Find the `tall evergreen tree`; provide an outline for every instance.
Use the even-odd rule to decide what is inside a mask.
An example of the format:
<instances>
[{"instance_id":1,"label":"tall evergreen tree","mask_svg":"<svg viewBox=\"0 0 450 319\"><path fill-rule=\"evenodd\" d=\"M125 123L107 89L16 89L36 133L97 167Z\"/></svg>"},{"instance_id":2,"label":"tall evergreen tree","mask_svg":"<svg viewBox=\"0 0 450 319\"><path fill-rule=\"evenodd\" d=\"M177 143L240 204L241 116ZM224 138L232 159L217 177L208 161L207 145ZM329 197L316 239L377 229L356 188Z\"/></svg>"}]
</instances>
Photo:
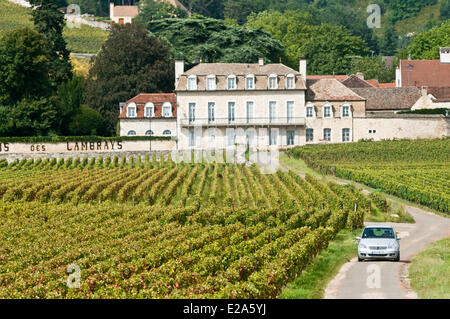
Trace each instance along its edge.
<instances>
[{"instance_id":1,"label":"tall evergreen tree","mask_svg":"<svg viewBox=\"0 0 450 319\"><path fill-rule=\"evenodd\" d=\"M70 53L66 47L66 43L63 37L63 29L65 25L64 15L58 10L59 2L58 0L29 0L31 5L35 6L35 8L32 12L33 21L35 26L35 29L43 35L48 47L50 54L49 68L51 81L54 87L72 78L72 66L69 59L70 57Z\"/></svg>"}]
</instances>

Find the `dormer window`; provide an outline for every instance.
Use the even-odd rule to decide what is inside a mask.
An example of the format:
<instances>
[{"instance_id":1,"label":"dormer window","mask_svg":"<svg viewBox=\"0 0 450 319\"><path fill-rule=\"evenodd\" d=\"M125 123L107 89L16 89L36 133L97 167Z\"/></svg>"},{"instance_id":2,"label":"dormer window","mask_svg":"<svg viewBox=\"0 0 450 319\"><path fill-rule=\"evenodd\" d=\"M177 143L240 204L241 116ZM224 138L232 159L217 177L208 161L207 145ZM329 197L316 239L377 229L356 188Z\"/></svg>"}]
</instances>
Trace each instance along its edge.
<instances>
[{"instance_id":1,"label":"dormer window","mask_svg":"<svg viewBox=\"0 0 450 319\"><path fill-rule=\"evenodd\" d=\"M315 108L314 105L309 103L309 104L306 105L306 117L309 118L315 118L316 116Z\"/></svg>"},{"instance_id":2,"label":"dormer window","mask_svg":"<svg viewBox=\"0 0 450 319\"><path fill-rule=\"evenodd\" d=\"M188 77L188 90L191 91L197 90L197 77L194 75L192 75Z\"/></svg>"},{"instance_id":3,"label":"dormer window","mask_svg":"<svg viewBox=\"0 0 450 319\"><path fill-rule=\"evenodd\" d=\"M155 116L154 109L154 104L150 102L145 104L145 117L148 118L153 117Z\"/></svg>"},{"instance_id":4,"label":"dormer window","mask_svg":"<svg viewBox=\"0 0 450 319\"><path fill-rule=\"evenodd\" d=\"M232 75L230 75L229 77L228 75L227 82L227 89L230 90L235 90L236 88L236 76Z\"/></svg>"},{"instance_id":5,"label":"dormer window","mask_svg":"<svg viewBox=\"0 0 450 319\"><path fill-rule=\"evenodd\" d=\"M138 117L137 116L137 107L135 103L133 102L129 104L128 103L127 112L127 117L132 118Z\"/></svg>"},{"instance_id":6,"label":"dormer window","mask_svg":"<svg viewBox=\"0 0 450 319\"><path fill-rule=\"evenodd\" d=\"M253 75L248 75L246 78L246 90L254 90L255 88L255 76Z\"/></svg>"},{"instance_id":7,"label":"dormer window","mask_svg":"<svg viewBox=\"0 0 450 319\"><path fill-rule=\"evenodd\" d=\"M349 104L343 104L341 107L341 117L351 117L351 109Z\"/></svg>"},{"instance_id":8,"label":"dormer window","mask_svg":"<svg viewBox=\"0 0 450 319\"><path fill-rule=\"evenodd\" d=\"M275 74L273 74L269 76L269 89L277 89L278 87L278 76Z\"/></svg>"},{"instance_id":9,"label":"dormer window","mask_svg":"<svg viewBox=\"0 0 450 319\"><path fill-rule=\"evenodd\" d=\"M209 75L207 78L207 90L210 91L216 90L216 76L214 75Z\"/></svg>"},{"instance_id":10,"label":"dormer window","mask_svg":"<svg viewBox=\"0 0 450 319\"><path fill-rule=\"evenodd\" d=\"M329 118L333 117L332 106L329 104L327 104L323 106L323 117L325 118Z\"/></svg>"},{"instance_id":11,"label":"dormer window","mask_svg":"<svg viewBox=\"0 0 450 319\"><path fill-rule=\"evenodd\" d=\"M163 105L163 117L172 117L172 106L170 102L165 102Z\"/></svg>"},{"instance_id":12,"label":"dormer window","mask_svg":"<svg viewBox=\"0 0 450 319\"><path fill-rule=\"evenodd\" d=\"M289 89L294 89L295 87L295 76L293 74L289 74L288 76L287 74L286 81L286 88Z\"/></svg>"}]
</instances>

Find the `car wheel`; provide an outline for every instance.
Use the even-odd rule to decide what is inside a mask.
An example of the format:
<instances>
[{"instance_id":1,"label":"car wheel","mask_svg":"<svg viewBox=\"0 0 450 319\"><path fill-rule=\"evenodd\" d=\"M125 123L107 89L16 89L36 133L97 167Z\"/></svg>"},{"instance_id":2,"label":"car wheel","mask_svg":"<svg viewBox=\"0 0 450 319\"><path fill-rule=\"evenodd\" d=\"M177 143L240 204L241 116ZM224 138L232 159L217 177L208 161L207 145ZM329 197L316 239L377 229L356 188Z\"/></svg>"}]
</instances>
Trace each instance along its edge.
<instances>
[{"instance_id":1,"label":"car wheel","mask_svg":"<svg viewBox=\"0 0 450 319\"><path fill-rule=\"evenodd\" d=\"M358 256L358 262L362 262L364 260Z\"/></svg>"},{"instance_id":2,"label":"car wheel","mask_svg":"<svg viewBox=\"0 0 450 319\"><path fill-rule=\"evenodd\" d=\"M400 260L400 252L399 252L396 259L394 260L397 262L401 261Z\"/></svg>"}]
</instances>

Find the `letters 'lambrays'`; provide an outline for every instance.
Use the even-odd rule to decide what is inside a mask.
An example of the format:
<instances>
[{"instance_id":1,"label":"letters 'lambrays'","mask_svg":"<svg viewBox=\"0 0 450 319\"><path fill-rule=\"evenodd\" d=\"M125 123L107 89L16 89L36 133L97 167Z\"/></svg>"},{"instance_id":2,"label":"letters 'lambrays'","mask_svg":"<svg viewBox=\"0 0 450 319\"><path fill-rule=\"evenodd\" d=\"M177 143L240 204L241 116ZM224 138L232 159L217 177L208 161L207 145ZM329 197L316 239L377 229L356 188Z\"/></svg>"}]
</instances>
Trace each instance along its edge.
<instances>
[{"instance_id":1,"label":"letters 'lambrays'","mask_svg":"<svg viewBox=\"0 0 450 319\"><path fill-rule=\"evenodd\" d=\"M101 142L67 142L67 150L70 151L85 151L106 150L120 150L123 148L122 143L121 141L105 141Z\"/></svg>"},{"instance_id":2,"label":"letters 'lambrays'","mask_svg":"<svg viewBox=\"0 0 450 319\"><path fill-rule=\"evenodd\" d=\"M9 152L9 143L0 143L0 152Z\"/></svg>"}]
</instances>

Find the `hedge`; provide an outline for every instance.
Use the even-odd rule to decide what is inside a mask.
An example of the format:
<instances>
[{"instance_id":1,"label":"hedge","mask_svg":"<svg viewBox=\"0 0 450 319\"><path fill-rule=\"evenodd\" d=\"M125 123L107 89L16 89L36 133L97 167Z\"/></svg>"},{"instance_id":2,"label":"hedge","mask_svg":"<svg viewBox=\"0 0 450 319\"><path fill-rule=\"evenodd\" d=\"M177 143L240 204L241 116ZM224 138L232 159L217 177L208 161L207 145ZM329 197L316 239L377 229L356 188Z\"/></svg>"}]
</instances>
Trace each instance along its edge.
<instances>
[{"instance_id":1,"label":"hedge","mask_svg":"<svg viewBox=\"0 0 450 319\"><path fill-rule=\"evenodd\" d=\"M138 141L161 140L168 140L175 139L174 137L158 136L130 136L112 137L90 136L40 136L36 137L0 137L0 143L47 143L70 142L90 142L113 141Z\"/></svg>"}]
</instances>

